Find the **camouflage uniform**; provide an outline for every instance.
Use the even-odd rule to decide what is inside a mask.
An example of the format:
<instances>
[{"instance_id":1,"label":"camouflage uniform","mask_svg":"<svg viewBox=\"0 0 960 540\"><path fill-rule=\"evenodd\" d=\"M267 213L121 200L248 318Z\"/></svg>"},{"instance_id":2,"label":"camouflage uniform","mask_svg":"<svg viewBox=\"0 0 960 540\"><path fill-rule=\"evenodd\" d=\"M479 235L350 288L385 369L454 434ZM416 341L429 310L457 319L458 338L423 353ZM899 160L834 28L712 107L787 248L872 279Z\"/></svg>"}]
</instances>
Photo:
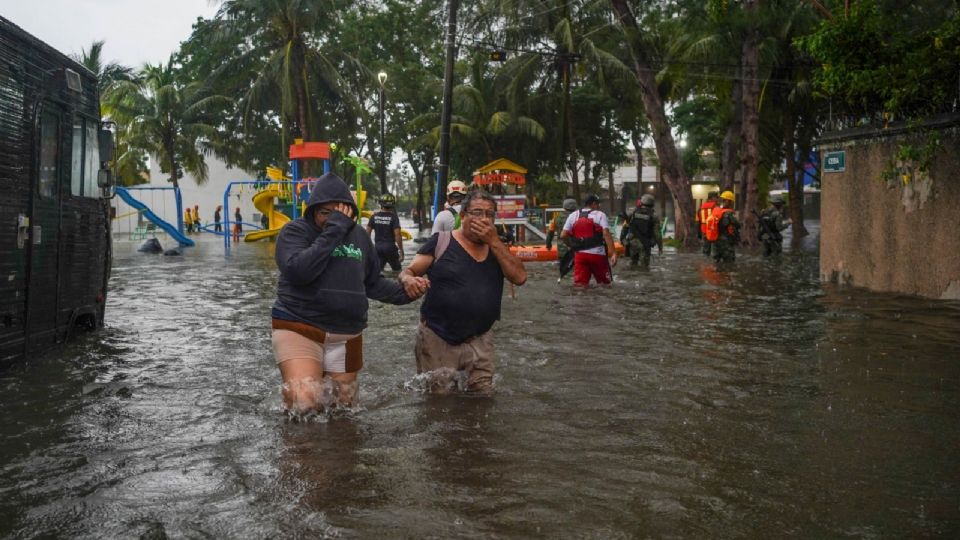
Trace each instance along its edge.
<instances>
[{"instance_id":1,"label":"camouflage uniform","mask_svg":"<svg viewBox=\"0 0 960 540\"><path fill-rule=\"evenodd\" d=\"M735 247L740 237L739 232L740 228L740 224L735 212L725 212L719 222L719 237L712 245L713 257L716 262L735 262ZM732 235L730 231L731 226L733 230Z\"/></svg>"},{"instance_id":2,"label":"camouflage uniform","mask_svg":"<svg viewBox=\"0 0 960 540\"><path fill-rule=\"evenodd\" d=\"M764 248L764 256L779 255L782 251L782 244L783 238L781 232L787 228L788 224L784 222L783 216L778 208L774 206L766 209L760 214L758 222L759 234L759 239L763 242Z\"/></svg>"},{"instance_id":3,"label":"camouflage uniform","mask_svg":"<svg viewBox=\"0 0 960 540\"><path fill-rule=\"evenodd\" d=\"M643 268L649 268L652 248L655 244L662 253L661 222L652 207L638 207L632 213L627 225L628 231L626 238L630 248L630 258L633 265L640 263Z\"/></svg>"},{"instance_id":4,"label":"camouflage uniform","mask_svg":"<svg viewBox=\"0 0 960 540\"><path fill-rule=\"evenodd\" d=\"M548 250L551 246L555 237L558 237L566 221L572 212L565 210L556 214L548 228L547 239L547 244ZM556 240L558 260L562 259L570 248L565 242Z\"/></svg>"}]
</instances>

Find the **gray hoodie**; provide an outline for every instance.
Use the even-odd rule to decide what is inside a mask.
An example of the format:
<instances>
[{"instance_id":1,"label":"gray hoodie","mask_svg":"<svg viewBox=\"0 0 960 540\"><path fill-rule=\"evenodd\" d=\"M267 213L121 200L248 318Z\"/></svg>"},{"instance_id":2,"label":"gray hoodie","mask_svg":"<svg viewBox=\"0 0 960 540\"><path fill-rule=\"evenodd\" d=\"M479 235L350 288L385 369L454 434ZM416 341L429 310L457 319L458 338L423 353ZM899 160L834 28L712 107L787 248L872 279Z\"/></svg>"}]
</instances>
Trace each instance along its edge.
<instances>
[{"instance_id":1,"label":"gray hoodie","mask_svg":"<svg viewBox=\"0 0 960 540\"><path fill-rule=\"evenodd\" d=\"M359 334L366 326L369 298L393 304L405 304L411 302L398 281L382 278L376 252L367 233L345 214L337 212L330 213L323 230L314 223L314 213L321 204L329 202L342 202L353 206L355 215L358 211L349 189L342 179L331 172L322 176L313 186L305 214L301 218L288 222L278 235L275 256L280 272L277 294L273 313L274 317L296 320L307 323L329 332L345 334Z\"/></svg>"}]
</instances>

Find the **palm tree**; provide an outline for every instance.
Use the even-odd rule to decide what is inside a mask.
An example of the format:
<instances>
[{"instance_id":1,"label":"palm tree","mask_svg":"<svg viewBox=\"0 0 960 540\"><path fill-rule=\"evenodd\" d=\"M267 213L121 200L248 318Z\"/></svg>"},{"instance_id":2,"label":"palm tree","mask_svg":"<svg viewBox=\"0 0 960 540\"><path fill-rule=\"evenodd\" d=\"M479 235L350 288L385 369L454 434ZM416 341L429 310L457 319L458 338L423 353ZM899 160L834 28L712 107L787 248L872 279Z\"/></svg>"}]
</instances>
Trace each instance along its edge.
<instances>
[{"instance_id":1,"label":"palm tree","mask_svg":"<svg viewBox=\"0 0 960 540\"><path fill-rule=\"evenodd\" d=\"M316 33L327 24L325 18L334 16L330 4L319 0L227 0L222 6L216 20L216 31L221 39L236 43L241 53L224 64L214 73L214 77L241 72L250 72L250 85L240 99L246 119L255 114L272 116L278 114L284 133L296 125L306 140L318 140L325 132L322 114L334 104L353 110L358 109L339 70L341 64L348 63L361 70L347 54L337 51L336 57L324 53L319 46L321 41Z\"/></svg>"},{"instance_id":2,"label":"palm tree","mask_svg":"<svg viewBox=\"0 0 960 540\"><path fill-rule=\"evenodd\" d=\"M141 73L142 84L119 83L111 100L112 108L118 122L127 126L130 145L147 152L158 160L161 171L170 175L169 181L177 188L184 171L193 175L199 186L208 180L208 169L204 158L211 150L211 142L218 135L214 120L216 108L232 105L232 101L222 96L210 94L201 83L185 83L179 80L172 55L166 65L145 65Z\"/></svg>"},{"instance_id":3,"label":"palm tree","mask_svg":"<svg viewBox=\"0 0 960 540\"><path fill-rule=\"evenodd\" d=\"M85 67L97 76L101 115L106 120L114 120L115 111L113 107L114 89L118 83L132 83L136 81L136 75L132 68L113 62L104 62L102 53L105 42L101 40L92 43L88 50L83 48L80 55L73 55L73 59ZM147 155L143 150L131 147L129 143L125 125L117 123L115 156L112 166L118 184L126 186L148 182Z\"/></svg>"},{"instance_id":4,"label":"palm tree","mask_svg":"<svg viewBox=\"0 0 960 540\"><path fill-rule=\"evenodd\" d=\"M103 96L106 91L117 81L132 81L136 78L133 69L115 62L104 63L102 56L105 40L94 41L88 49L81 49L80 55L72 55L73 59L89 70L97 76L99 95Z\"/></svg>"}]
</instances>

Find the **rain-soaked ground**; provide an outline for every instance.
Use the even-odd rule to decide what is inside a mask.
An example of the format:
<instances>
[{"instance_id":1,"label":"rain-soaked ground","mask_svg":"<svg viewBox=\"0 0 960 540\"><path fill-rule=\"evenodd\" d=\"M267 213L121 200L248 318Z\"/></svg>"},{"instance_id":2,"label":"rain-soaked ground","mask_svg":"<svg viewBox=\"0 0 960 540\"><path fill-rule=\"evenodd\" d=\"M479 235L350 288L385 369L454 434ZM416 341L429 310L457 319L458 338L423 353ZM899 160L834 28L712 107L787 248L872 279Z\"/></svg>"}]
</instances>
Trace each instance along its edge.
<instances>
[{"instance_id":1,"label":"rain-soaked ground","mask_svg":"<svg viewBox=\"0 0 960 540\"><path fill-rule=\"evenodd\" d=\"M699 254L667 252L648 273L618 266L614 288L579 291L556 283L554 265L529 264L530 279L505 306L497 329L498 373L494 398L424 396L414 376L413 340L418 304L401 307L373 304L365 340L367 365L361 376L363 409L325 422L291 423L279 410L279 377L270 350L269 314L276 278L270 243L240 245L228 259L216 239L207 238L181 258L138 254L133 243L118 241L105 328L0 375L0 537L290 538L551 537L575 538L884 537L958 537L960 526L960 305L820 285L813 239L776 262L742 254L732 272L719 272Z\"/></svg>"}]
</instances>

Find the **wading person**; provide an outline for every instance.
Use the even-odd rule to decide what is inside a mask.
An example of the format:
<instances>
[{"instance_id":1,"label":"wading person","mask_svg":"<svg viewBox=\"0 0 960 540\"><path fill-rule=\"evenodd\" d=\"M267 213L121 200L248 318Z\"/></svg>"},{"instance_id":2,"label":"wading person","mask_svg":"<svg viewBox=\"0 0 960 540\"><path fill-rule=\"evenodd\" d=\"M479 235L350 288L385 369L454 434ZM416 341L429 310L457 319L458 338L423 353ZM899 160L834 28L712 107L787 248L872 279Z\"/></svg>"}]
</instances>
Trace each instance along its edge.
<instances>
[{"instance_id":1,"label":"wading person","mask_svg":"<svg viewBox=\"0 0 960 540\"><path fill-rule=\"evenodd\" d=\"M612 267L616 265L617 258L609 228L607 217L600 209L600 199L596 194L589 194L585 200L585 207L578 212L570 215L565 223L561 237L574 252L574 285L585 287L589 285L591 275L600 284L610 284L612 280Z\"/></svg>"},{"instance_id":2,"label":"wading person","mask_svg":"<svg viewBox=\"0 0 960 540\"><path fill-rule=\"evenodd\" d=\"M712 250L712 242L708 241L706 237L706 233L707 223L713 210L717 205L719 192L710 192L706 201L702 203L698 211L696 220L699 226L698 231L698 236L702 242L702 250L704 255L710 257Z\"/></svg>"},{"instance_id":3,"label":"wading person","mask_svg":"<svg viewBox=\"0 0 960 540\"><path fill-rule=\"evenodd\" d=\"M435 234L421 247L411 263L400 275L400 280L409 295L413 296L424 293L425 284L417 278L426 275L429 279L429 288L421 307L421 320L416 338L415 351L418 373L430 373L430 387L432 392L445 393L452 391L457 370L467 374L467 389L472 392L487 393L491 391L494 368L493 324L500 318L504 277L516 286L526 282L526 272L521 261L510 252L497 235L495 227L496 202L489 193L478 191L467 195L463 201L461 229Z\"/></svg>"},{"instance_id":4,"label":"wading person","mask_svg":"<svg viewBox=\"0 0 960 540\"><path fill-rule=\"evenodd\" d=\"M392 270L401 271L401 262L404 258L401 229L399 218L395 210L396 199L394 195L388 193L381 196L379 200L381 209L370 217L366 228L367 234L373 234L374 244L379 261L381 272L388 262Z\"/></svg>"},{"instance_id":5,"label":"wading person","mask_svg":"<svg viewBox=\"0 0 960 540\"><path fill-rule=\"evenodd\" d=\"M185 230L188 234L193 232L193 220L191 210L188 206L184 211L184 216L183 218Z\"/></svg>"},{"instance_id":6,"label":"wading person","mask_svg":"<svg viewBox=\"0 0 960 540\"><path fill-rule=\"evenodd\" d=\"M382 278L376 253L368 235L354 220L358 210L345 183L335 174L327 173L314 184L304 216L284 226L277 238L275 258L280 272L276 300L272 308L273 350L283 381L283 404L292 413L303 414L318 410L329 404L323 399L325 379L334 399L341 405L352 405L358 393L357 375L363 364L361 332L367 325L368 298L399 305L407 303L427 289L427 282L421 278L412 278L406 289L418 292L408 295L397 281Z\"/></svg>"},{"instance_id":7,"label":"wading person","mask_svg":"<svg viewBox=\"0 0 960 540\"><path fill-rule=\"evenodd\" d=\"M221 215L222 209L222 205L218 205L215 211L214 219L215 225L215 232L222 232Z\"/></svg>"},{"instance_id":8,"label":"wading person","mask_svg":"<svg viewBox=\"0 0 960 540\"><path fill-rule=\"evenodd\" d=\"M200 218L199 209L199 205L195 205L193 209L192 216L192 220L194 227L195 232L201 232L201 227L202 223Z\"/></svg>"},{"instance_id":9,"label":"wading person","mask_svg":"<svg viewBox=\"0 0 960 540\"><path fill-rule=\"evenodd\" d=\"M566 242L560 240L560 236L567 219L577 210L577 204L574 199L568 198L563 201L562 205L563 211L556 214L548 227L548 232L546 240L546 246L549 251L551 249L553 240L556 238L558 267L560 277L558 278L558 282L567 274L572 267L573 263L573 254L570 250Z\"/></svg>"},{"instance_id":10,"label":"wading person","mask_svg":"<svg viewBox=\"0 0 960 540\"><path fill-rule=\"evenodd\" d=\"M233 242L239 242L240 236L242 232L242 216L240 211L239 206L235 209L233 229Z\"/></svg>"},{"instance_id":11,"label":"wading person","mask_svg":"<svg viewBox=\"0 0 960 540\"><path fill-rule=\"evenodd\" d=\"M720 196L721 204L713 209L708 220L707 234L706 239L712 242L713 257L716 262L735 262L735 247L740 238L740 224L733 207L736 199L732 191L724 191Z\"/></svg>"},{"instance_id":12,"label":"wading person","mask_svg":"<svg viewBox=\"0 0 960 540\"><path fill-rule=\"evenodd\" d=\"M462 181L454 180L447 185L447 200L445 209L437 214L430 234L435 234L442 231L452 231L460 227L461 221L460 215L462 202L467 191L466 186Z\"/></svg>"},{"instance_id":13,"label":"wading person","mask_svg":"<svg viewBox=\"0 0 960 540\"><path fill-rule=\"evenodd\" d=\"M790 224L789 219L785 222L783 218L782 209L784 202L782 196L774 194L771 198L771 205L760 213L758 221L759 239L763 242L764 250L764 256L779 255L782 251L782 244L783 240L782 233Z\"/></svg>"},{"instance_id":14,"label":"wading person","mask_svg":"<svg viewBox=\"0 0 960 540\"><path fill-rule=\"evenodd\" d=\"M639 201L629 220L627 238L630 248L630 258L633 265L641 264L642 268L649 268L652 248L655 244L658 248L658 254L662 255L663 247L661 232L661 222L654 209L655 200L651 194L644 194Z\"/></svg>"}]
</instances>

